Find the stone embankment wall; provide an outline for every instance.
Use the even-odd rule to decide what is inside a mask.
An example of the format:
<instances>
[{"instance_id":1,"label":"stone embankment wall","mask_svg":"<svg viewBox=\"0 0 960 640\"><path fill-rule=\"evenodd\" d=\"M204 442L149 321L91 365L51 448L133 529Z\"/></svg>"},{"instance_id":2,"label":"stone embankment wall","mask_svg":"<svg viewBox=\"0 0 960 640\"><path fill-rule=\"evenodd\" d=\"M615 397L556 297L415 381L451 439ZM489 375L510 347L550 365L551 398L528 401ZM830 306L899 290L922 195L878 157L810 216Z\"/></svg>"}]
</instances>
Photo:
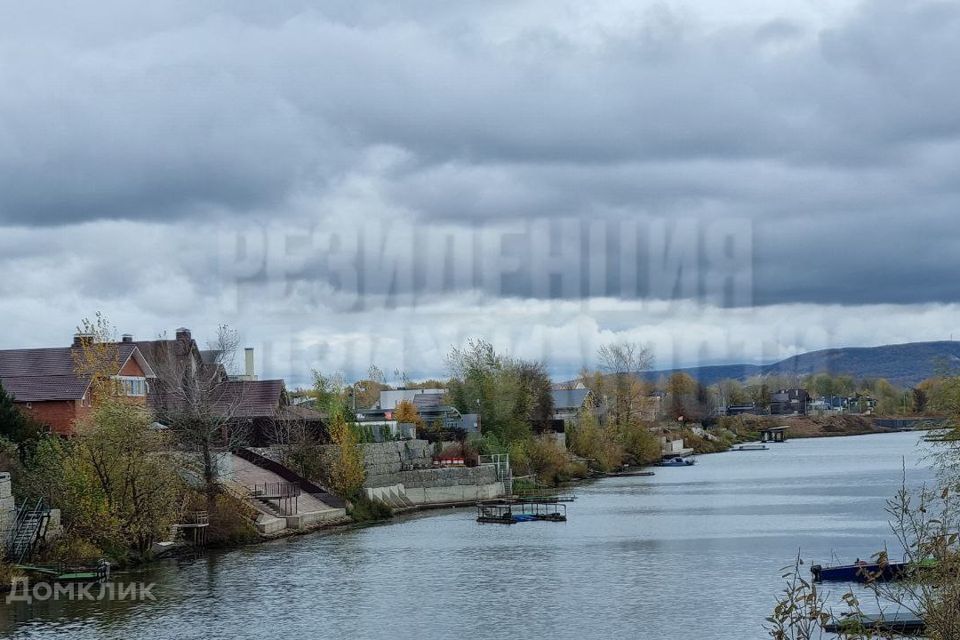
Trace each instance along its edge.
<instances>
[{"instance_id":1,"label":"stone embankment wall","mask_svg":"<svg viewBox=\"0 0 960 640\"><path fill-rule=\"evenodd\" d=\"M408 440L403 441L363 444L364 464L367 476L365 486L370 487L388 486L403 482L403 474L410 471L432 469L432 447L426 440Z\"/></svg>"},{"instance_id":2,"label":"stone embankment wall","mask_svg":"<svg viewBox=\"0 0 960 640\"><path fill-rule=\"evenodd\" d=\"M364 445L364 461L367 477L364 485L369 497L381 500L393 506L407 506L456 502L464 502L497 497L504 494L503 482L498 482L495 469L490 466L433 468L430 444L422 439L405 441L368 444Z\"/></svg>"},{"instance_id":3,"label":"stone embankment wall","mask_svg":"<svg viewBox=\"0 0 960 640\"><path fill-rule=\"evenodd\" d=\"M382 501L395 508L456 502L467 502L498 497L505 494L503 483L498 481L495 469L490 466L433 468L432 447L426 440L407 440L362 444L366 477L364 488L368 497ZM259 454L278 462L283 459L278 448L254 449ZM324 447L324 455L332 454L331 447Z\"/></svg>"}]
</instances>

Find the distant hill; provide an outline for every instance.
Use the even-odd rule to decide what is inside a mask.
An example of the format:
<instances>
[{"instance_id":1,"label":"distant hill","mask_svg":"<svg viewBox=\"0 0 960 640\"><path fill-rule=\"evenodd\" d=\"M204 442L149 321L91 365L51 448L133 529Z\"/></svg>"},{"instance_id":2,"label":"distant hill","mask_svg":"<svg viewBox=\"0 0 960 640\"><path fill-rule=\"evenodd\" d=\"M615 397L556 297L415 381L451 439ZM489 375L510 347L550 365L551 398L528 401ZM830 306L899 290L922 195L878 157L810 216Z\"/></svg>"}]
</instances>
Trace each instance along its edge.
<instances>
[{"instance_id":1,"label":"distant hill","mask_svg":"<svg viewBox=\"0 0 960 640\"><path fill-rule=\"evenodd\" d=\"M801 354L775 363L764 365L719 365L669 370L652 371L645 374L646 379L655 380L678 371L685 372L707 386L727 378L742 380L755 375L797 375L802 376L824 372L850 375L858 379L873 378L885 378L895 385L909 387L935 374L943 366L960 369L960 341L939 341L935 342L921 342L861 348L850 347L821 350Z\"/></svg>"}]
</instances>

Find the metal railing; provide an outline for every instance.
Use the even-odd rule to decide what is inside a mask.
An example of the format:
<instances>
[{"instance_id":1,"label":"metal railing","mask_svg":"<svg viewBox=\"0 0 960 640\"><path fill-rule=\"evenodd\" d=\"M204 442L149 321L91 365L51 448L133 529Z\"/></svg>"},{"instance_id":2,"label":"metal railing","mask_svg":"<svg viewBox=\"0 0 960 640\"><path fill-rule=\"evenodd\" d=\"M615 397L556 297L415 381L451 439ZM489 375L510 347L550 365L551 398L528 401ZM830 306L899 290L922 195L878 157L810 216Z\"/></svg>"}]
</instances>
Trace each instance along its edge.
<instances>
[{"instance_id":1,"label":"metal railing","mask_svg":"<svg viewBox=\"0 0 960 640\"><path fill-rule=\"evenodd\" d=\"M7 546L7 555L15 563L19 564L30 558L33 554L39 541L44 537L49 520L50 511L45 505L42 497L34 501L26 501L17 512L16 519Z\"/></svg>"},{"instance_id":2,"label":"metal railing","mask_svg":"<svg viewBox=\"0 0 960 640\"><path fill-rule=\"evenodd\" d=\"M262 499L285 498L292 498L301 495L301 490L299 486L295 484L287 482L273 482L269 483L254 484L250 491L254 497Z\"/></svg>"},{"instance_id":3,"label":"metal railing","mask_svg":"<svg viewBox=\"0 0 960 640\"><path fill-rule=\"evenodd\" d=\"M295 515L298 511L298 497L302 494L299 485L287 482L274 482L270 483L254 484L251 489L251 496L274 507L282 515Z\"/></svg>"},{"instance_id":4,"label":"metal railing","mask_svg":"<svg viewBox=\"0 0 960 640\"><path fill-rule=\"evenodd\" d=\"M478 463L480 466L489 465L494 466L496 475L498 481L503 483L504 487L505 495L510 496L513 492L513 481L512 470L510 464L509 454L494 454L490 455L482 455L478 456Z\"/></svg>"},{"instance_id":5,"label":"metal railing","mask_svg":"<svg viewBox=\"0 0 960 640\"><path fill-rule=\"evenodd\" d=\"M315 482L308 480L282 464L266 457L249 448L240 448L234 454L262 468L272 472L287 481L299 485L304 493L309 493L329 506L336 508L346 508L345 502L326 488Z\"/></svg>"}]
</instances>

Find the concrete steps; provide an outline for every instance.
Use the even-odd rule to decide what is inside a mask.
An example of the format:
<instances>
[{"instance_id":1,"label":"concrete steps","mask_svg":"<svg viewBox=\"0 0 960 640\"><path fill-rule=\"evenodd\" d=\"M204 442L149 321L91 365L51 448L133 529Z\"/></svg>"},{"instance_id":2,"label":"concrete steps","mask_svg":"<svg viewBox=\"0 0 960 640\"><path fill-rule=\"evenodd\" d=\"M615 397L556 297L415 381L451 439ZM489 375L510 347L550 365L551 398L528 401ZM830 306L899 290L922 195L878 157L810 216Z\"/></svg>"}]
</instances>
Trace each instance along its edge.
<instances>
[{"instance_id":1,"label":"concrete steps","mask_svg":"<svg viewBox=\"0 0 960 640\"><path fill-rule=\"evenodd\" d=\"M248 501L260 514L257 519L256 526L261 535L272 536L282 534L286 529L297 531L349 521L345 508L331 507L312 494L302 493L296 497L296 511L292 513L283 513L276 503L267 498L259 498L251 493L250 488L257 485L287 482L278 475L235 455L230 455L230 466L232 470L228 481L246 492Z\"/></svg>"},{"instance_id":2,"label":"concrete steps","mask_svg":"<svg viewBox=\"0 0 960 640\"><path fill-rule=\"evenodd\" d=\"M416 507L416 505L406 494L406 490L403 484L397 484L385 487L367 488L365 490L367 497L372 500L378 501L395 510L404 510Z\"/></svg>"}]
</instances>

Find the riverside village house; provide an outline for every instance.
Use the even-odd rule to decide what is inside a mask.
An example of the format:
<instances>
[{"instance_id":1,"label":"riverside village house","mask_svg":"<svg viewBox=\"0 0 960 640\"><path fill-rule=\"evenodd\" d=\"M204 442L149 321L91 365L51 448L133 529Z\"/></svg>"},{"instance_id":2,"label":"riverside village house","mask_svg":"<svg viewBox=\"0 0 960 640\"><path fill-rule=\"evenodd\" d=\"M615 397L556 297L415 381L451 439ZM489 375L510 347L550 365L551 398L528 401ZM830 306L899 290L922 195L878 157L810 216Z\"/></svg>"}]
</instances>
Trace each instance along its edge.
<instances>
[{"instance_id":1,"label":"riverside village house","mask_svg":"<svg viewBox=\"0 0 960 640\"><path fill-rule=\"evenodd\" d=\"M319 413L308 408L290 406L284 380L259 380L254 373L253 349L244 351L245 371L239 375L229 375L215 360L213 352L200 350L189 329L179 328L172 339L137 341L129 334L116 343L119 365L111 378L117 381L117 391L156 410L160 401L155 383L158 372L173 359L183 366L201 368L218 381L217 402L229 416L230 427L243 427L255 446L267 444L278 421L291 420L321 428L322 418ZM70 436L77 434L77 424L90 413L96 402L91 377L76 373L77 352L88 337L77 334L70 347L0 350L0 383L26 413L59 435Z\"/></svg>"},{"instance_id":2,"label":"riverside village house","mask_svg":"<svg viewBox=\"0 0 960 640\"><path fill-rule=\"evenodd\" d=\"M95 402L92 376L79 374L76 369L77 353L89 336L77 335L69 347L0 350L0 383L26 413L59 435L70 436L75 434L77 423L89 414ZM110 377L117 381L118 392L146 404L149 381L155 377L153 369L134 343L122 342L117 344L118 368Z\"/></svg>"}]
</instances>

